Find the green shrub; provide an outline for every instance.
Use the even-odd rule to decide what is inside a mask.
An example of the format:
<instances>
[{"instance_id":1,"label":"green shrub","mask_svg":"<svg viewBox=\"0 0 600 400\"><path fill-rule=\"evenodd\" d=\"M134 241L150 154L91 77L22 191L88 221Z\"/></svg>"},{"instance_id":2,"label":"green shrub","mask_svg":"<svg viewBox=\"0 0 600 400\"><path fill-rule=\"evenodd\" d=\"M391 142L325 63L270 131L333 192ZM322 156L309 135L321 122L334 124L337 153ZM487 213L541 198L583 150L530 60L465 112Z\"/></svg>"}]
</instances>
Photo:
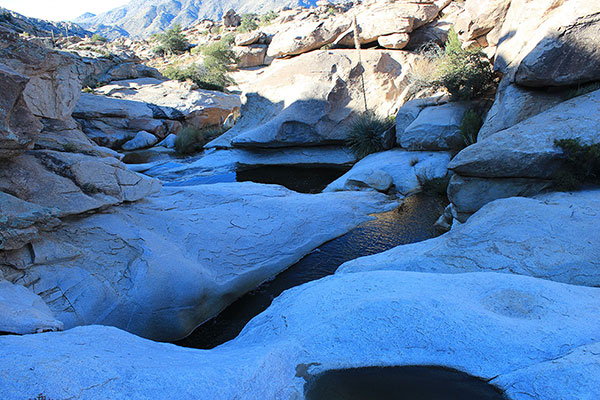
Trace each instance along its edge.
<instances>
[{"instance_id":1,"label":"green shrub","mask_svg":"<svg viewBox=\"0 0 600 400\"><path fill-rule=\"evenodd\" d=\"M185 52L190 46L186 38L181 32L181 25L174 25L172 28L163 33L156 35L156 38L160 44L160 46L165 54L181 54Z\"/></svg>"},{"instance_id":2,"label":"green shrub","mask_svg":"<svg viewBox=\"0 0 600 400\"><path fill-rule=\"evenodd\" d=\"M243 14L242 17L240 26L237 29L238 32L243 33L250 32L254 30L258 29L259 25L256 21L256 14Z\"/></svg>"},{"instance_id":3,"label":"green shrub","mask_svg":"<svg viewBox=\"0 0 600 400\"><path fill-rule=\"evenodd\" d=\"M562 149L564 157L562 167L553 174L553 183L557 189L567 191L578 189L582 184L586 183L600 184L600 143L585 145L581 144L580 139L563 139L559 140L555 140L554 144Z\"/></svg>"},{"instance_id":4,"label":"green shrub","mask_svg":"<svg viewBox=\"0 0 600 400\"><path fill-rule=\"evenodd\" d=\"M351 123L347 141L347 144L356 156L361 159L372 153L383 151L383 137L385 132L393 127L393 124L387 119L382 118L371 112L365 112L355 117Z\"/></svg>"},{"instance_id":5,"label":"green shrub","mask_svg":"<svg viewBox=\"0 0 600 400\"><path fill-rule=\"evenodd\" d=\"M460 132L465 144L465 146L469 146L477 142L477 137L483 123L482 119L476 111L470 108L464 115L462 122L460 126Z\"/></svg>"},{"instance_id":6,"label":"green shrub","mask_svg":"<svg viewBox=\"0 0 600 400\"><path fill-rule=\"evenodd\" d=\"M212 127L200 129L191 126L187 126L178 133L175 142L175 148L178 153L183 154L191 154L202 150L204 145L210 141L224 133L226 129L222 127Z\"/></svg>"},{"instance_id":7,"label":"green shrub","mask_svg":"<svg viewBox=\"0 0 600 400\"><path fill-rule=\"evenodd\" d=\"M437 77L435 84L441 87L445 87L451 95L454 100L467 100L480 96L493 87L495 83L495 79L492 67L489 61L481 51L477 49L462 49L460 41L454 29L450 29L445 47L444 55L440 60L437 72Z\"/></svg>"},{"instance_id":8,"label":"green shrub","mask_svg":"<svg viewBox=\"0 0 600 400\"><path fill-rule=\"evenodd\" d=\"M97 33L93 35L91 39L92 41L107 42L108 40L108 39Z\"/></svg>"},{"instance_id":9,"label":"green shrub","mask_svg":"<svg viewBox=\"0 0 600 400\"><path fill-rule=\"evenodd\" d=\"M270 23L276 18L278 17L278 13L277 13L272 10L270 10L270 11L260 16L260 25L266 25Z\"/></svg>"}]
</instances>

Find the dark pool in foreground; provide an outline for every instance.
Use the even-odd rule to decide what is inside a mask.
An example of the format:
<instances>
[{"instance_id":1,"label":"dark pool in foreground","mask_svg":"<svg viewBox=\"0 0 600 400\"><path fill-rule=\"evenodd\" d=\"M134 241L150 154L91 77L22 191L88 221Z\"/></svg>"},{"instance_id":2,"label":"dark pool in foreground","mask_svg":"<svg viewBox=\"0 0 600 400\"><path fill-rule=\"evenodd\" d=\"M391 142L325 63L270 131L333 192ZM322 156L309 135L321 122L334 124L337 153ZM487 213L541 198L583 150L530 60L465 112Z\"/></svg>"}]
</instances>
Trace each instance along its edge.
<instances>
[{"instance_id":1,"label":"dark pool in foreground","mask_svg":"<svg viewBox=\"0 0 600 400\"><path fill-rule=\"evenodd\" d=\"M396 210L375 215L376 219L365 223L344 235L324 244L272 280L265 283L255 290L246 294L228 307L217 316L200 326L188 337L175 343L182 346L209 349L236 337L248 321L268 307L274 298L285 290L334 273L339 265L347 261L363 256L379 253L402 244L413 243L434 237L439 234L433 226L445 206L443 199L421 194L410 197Z\"/></svg>"},{"instance_id":2,"label":"dark pool in foreground","mask_svg":"<svg viewBox=\"0 0 600 400\"><path fill-rule=\"evenodd\" d=\"M305 386L305 395L307 400L440 400L503 400L507 399L497 388L480 379L459 371L439 367L425 366L406 366L404 367L370 367L328 371L310 378Z\"/></svg>"}]
</instances>

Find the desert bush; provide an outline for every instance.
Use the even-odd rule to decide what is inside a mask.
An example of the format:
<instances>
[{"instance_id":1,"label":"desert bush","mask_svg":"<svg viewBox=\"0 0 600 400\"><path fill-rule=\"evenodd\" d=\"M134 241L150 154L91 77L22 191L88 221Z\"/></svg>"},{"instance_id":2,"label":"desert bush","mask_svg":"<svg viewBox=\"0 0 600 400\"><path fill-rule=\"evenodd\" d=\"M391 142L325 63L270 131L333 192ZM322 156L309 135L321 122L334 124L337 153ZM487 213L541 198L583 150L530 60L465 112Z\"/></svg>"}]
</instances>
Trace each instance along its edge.
<instances>
[{"instance_id":1,"label":"desert bush","mask_svg":"<svg viewBox=\"0 0 600 400\"><path fill-rule=\"evenodd\" d=\"M160 44L159 48L155 48L155 51L161 48L164 54L181 54L185 52L190 46L186 38L181 32L181 25L175 25L170 29L162 33L156 35L156 38Z\"/></svg>"},{"instance_id":2,"label":"desert bush","mask_svg":"<svg viewBox=\"0 0 600 400\"><path fill-rule=\"evenodd\" d=\"M191 126L187 126L178 133L175 142L175 149L178 153L185 154L191 154L202 150L204 145L210 141L224 133L226 129L222 127L210 127L201 129Z\"/></svg>"},{"instance_id":3,"label":"desert bush","mask_svg":"<svg viewBox=\"0 0 600 400\"><path fill-rule=\"evenodd\" d=\"M237 28L237 32L243 33L250 32L254 30L258 29L259 26L255 19L257 18L256 14L244 14L241 18L241 23L239 27Z\"/></svg>"},{"instance_id":4,"label":"desert bush","mask_svg":"<svg viewBox=\"0 0 600 400\"><path fill-rule=\"evenodd\" d=\"M351 123L348 135L347 144L356 156L361 159L372 153L379 152L384 150L383 143L383 137L385 132L393 127L393 123L388 119L382 118L371 112L365 112L356 116Z\"/></svg>"},{"instance_id":5,"label":"desert bush","mask_svg":"<svg viewBox=\"0 0 600 400\"><path fill-rule=\"evenodd\" d=\"M421 57L416 60L407 76L410 87L410 94L413 95L422 90L430 88L434 89L445 88L450 94L453 100L466 100L478 97L495 86L495 77L490 62L479 49L463 49L460 41L455 31L451 29L443 50L434 43L428 43L419 50Z\"/></svg>"},{"instance_id":6,"label":"desert bush","mask_svg":"<svg viewBox=\"0 0 600 400\"><path fill-rule=\"evenodd\" d=\"M12 15L7 11L2 11L4 12L0 12L0 22L12 22Z\"/></svg>"},{"instance_id":7,"label":"desert bush","mask_svg":"<svg viewBox=\"0 0 600 400\"><path fill-rule=\"evenodd\" d=\"M470 108L465 114L461 123L460 128L460 133L464 140L465 146L469 146L477 142L477 137L483 123L482 119L476 111Z\"/></svg>"},{"instance_id":8,"label":"desert bush","mask_svg":"<svg viewBox=\"0 0 600 400\"><path fill-rule=\"evenodd\" d=\"M495 77L490 62L479 49L463 49L455 31L451 28L445 45L444 56L441 58L437 73L436 85L446 88L454 100L468 100L479 96L494 87L495 81Z\"/></svg>"},{"instance_id":9,"label":"desert bush","mask_svg":"<svg viewBox=\"0 0 600 400\"><path fill-rule=\"evenodd\" d=\"M204 56L203 64L193 64L183 68L172 66L167 67L162 73L169 78L181 81L190 80L203 89L212 90L225 91L228 86L236 83L229 75L229 65L237 62L235 54L230 47L230 40L227 36L219 41L206 46L198 47L196 51L202 53Z\"/></svg>"},{"instance_id":10,"label":"desert bush","mask_svg":"<svg viewBox=\"0 0 600 400\"><path fill-rule=\"evenodd\" d=\"M553 176L553 181L554 185L557 189L566 191L575 190L585 183L600 184L600 143L588 145L581 144L580 139L562 139L555 140L554 144L562 149L564 158L561 168L556 171Z\"/></svg>"},{"instance_id":11,"label":"desert bush","mask_svg":"<svg viewBox=\"0 0 600 400\"><path fill-rule=\"evenodd\" d=\"M416 58L407 75L407 80L409 87L411 97L423 90L431 88L433 89L437 89L437 81L439 64L444 52L437 44L432 42L424 45L418 50L420 57Z\"/></svg>"},{"instance_id":12,"label":"desert bush","mask_svg":"<svg viewBox=\"0 0 600 400\"><path fill-rule=\"evenodd\" d=\"M107 42L108 40L108 39L99 34L95 33L91 38L92 41Z\"/></svg>"},{"instance_id":13,"label":"desert bush","mask_svg":"<svg viewBox=\"0 0 600 400\"><path fill-rule=\"evenodd\" d=\"M276 18L278 17L278 13L277 13L272 10L270 10L270 11L260 16L260 25L266 25L270 23Z\"/></svg>"}]
</instances>

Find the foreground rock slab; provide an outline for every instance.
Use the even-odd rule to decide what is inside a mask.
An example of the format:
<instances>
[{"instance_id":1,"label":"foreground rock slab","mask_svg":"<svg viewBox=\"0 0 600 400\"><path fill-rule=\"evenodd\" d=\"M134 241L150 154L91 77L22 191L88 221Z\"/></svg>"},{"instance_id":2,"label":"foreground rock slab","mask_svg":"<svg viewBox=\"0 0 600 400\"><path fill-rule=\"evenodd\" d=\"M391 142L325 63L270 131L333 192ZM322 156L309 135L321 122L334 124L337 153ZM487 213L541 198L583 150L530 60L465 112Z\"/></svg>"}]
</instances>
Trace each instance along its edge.
<instances>
[{"instance_id":1,"label":"foreground rock slab","mask_svg":"<svg viewBox=\"0 0 600 400\"><path fill-rule=\"evenodd\" d=\"M374 271L365 273L339 274L289 290L275 300L266 311L253 319L236 339L209 351L189 349L148 341L114 328L98 326L80 327L67 332L15 337L0 337L0 394L7 400L27 398L42 393L51 398L146 398L150 392L155 398L206 399L304 399L304 383L320 372L335 369L377 366L430 365L453 368L487 380L505 392L509 399L528 399L595 398L600 396L600 386L598 341L600 332L596 317L600 311L600 289L573 286L527 277L498 273L446 274L427 274L393 271Z\"/></svg>"},{"instance_id":2,"label":"foreground rock slab","mask_svg":"<svg viewBox=\"0 0 600 400\"><path fill-rule=\"evenodd\" d=\"M530 198L512 198L497 200L484 206L464 224L460 224L442 236L415 244L403 245L382 253L353 260L342 265L338 271L345 272L388 269L427 272L459 273L477 271L493 271L526 275L578 285L600 286L600 239L598 228L600 220L600 189L574 193L552 193Z\"/></svg>"},{"instance_id":3,"label":"foreground rock slab","mask_svg":"<svg viewBox=\"0 0 600 400\"><path fill-rule=\"evenodd\" d=\"M179 189L163 189L162 193L138 203L112 208L105 212L67 223L50 234L41 234L28 251L16 253L3 264L20 266L6 271L7 279L24 285L41 295L67 328L89 324L113 325L145 337L163 340L175 340L189 334L197 325L214 316L233 301L290 266L319 245L345 233L361 223L371 219L368 214L396 207L384 195L361 193L337 193L306 195L290 191L280 186L249 183L232 183L196 186Z\"/></svg>"}]
</instances>

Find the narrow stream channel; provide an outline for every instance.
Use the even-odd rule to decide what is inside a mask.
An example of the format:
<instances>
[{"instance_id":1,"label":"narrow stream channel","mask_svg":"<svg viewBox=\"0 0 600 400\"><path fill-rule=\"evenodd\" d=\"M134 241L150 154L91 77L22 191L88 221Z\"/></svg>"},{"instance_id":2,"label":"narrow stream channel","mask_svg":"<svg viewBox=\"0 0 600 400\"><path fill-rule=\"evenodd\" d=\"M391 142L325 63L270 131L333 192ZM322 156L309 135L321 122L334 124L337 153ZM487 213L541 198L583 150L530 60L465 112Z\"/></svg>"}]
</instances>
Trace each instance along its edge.
<instances>
[{"instance_id":1,"label":"narrow stream channel","mask_svg":"<svg viewBox=\"0 0 600 400\"><path fill-rule=\"evenodd\" d=\"M270 281L243 296L224 310L219 315L200 326L188 337L175 343L181 346L205 349L209 349L235 338L250 319L266 309L277 296L287 289L333 274L342 263L363 256L379 253L402 244L413 243L434 237L439 234L433 226L445 206L444 199L421 194L410 197L396 210L375 215L376 219L365 223L344 235L324 244Z\"/></svg>"}]
</instances>

